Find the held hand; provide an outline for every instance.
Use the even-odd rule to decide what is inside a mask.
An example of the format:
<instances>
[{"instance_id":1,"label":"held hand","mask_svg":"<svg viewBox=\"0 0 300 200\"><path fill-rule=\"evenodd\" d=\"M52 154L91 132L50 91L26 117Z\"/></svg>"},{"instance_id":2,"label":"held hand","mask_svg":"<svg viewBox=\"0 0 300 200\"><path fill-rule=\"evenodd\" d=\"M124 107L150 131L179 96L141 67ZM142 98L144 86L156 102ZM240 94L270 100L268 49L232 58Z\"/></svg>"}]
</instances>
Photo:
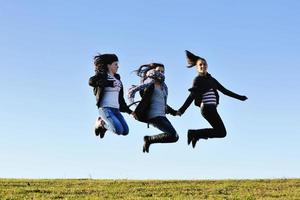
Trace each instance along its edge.
<instances>
[{"instance_id":1,"label":"held hand","mask_svg":"<svg viewBox=\"0 0 300 200\"><path fill-rule=\"evenodd\" d=\"M240 100L243 101L247 100L248 98L245 96L241 96Z\"/></svg>"},{"instance_id":2,"label":"held hand","mask_svg":"<svg viewBox=\"0 0 300 200\"><path fill-rule=\"evenodd\" d=\"M133 118L137 120L138 119L136 113L134 111L130 114L134 117Z\"/></svg>"},{"instance_id":3,"label":"held hand","mask_svg":"<svg viewBox=\"0 0 300 200\"><path fill-rule=\"evenodd\" d=\"M176 114L176 116L181 116L183 114L179 111L177 111Z\"/></svg>"}]
</instances>

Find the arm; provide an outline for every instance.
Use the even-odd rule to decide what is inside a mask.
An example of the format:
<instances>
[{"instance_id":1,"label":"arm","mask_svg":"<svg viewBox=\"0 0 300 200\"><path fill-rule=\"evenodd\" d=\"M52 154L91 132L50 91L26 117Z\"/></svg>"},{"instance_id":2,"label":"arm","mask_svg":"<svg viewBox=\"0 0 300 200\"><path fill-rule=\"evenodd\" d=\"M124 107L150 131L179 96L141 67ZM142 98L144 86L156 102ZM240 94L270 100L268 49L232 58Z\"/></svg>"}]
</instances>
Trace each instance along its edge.
<instances>
[{"instance_id":1,"label":"arm","mask_svg":"<svg viewBox=\"0 0 300 200\"><path fill-rule=\"evenodd\" d=\"M215 79L213 78L217 86L217 89L223 93L224 94L233 98L235 98L242 101L244 101L248 98L245 96L243 96L235 93L227 89L223 86Z\"/></svg>"},{"instance_id":2,"label":"arm","mask_svg":"<svg viewBox=\"0 0 300 200\"><path fill-rule=\"evenodd\" d=\"M153 93L154 88L154 84L151 85L143 91L142 98L138 105L136 107L134 112L136 115L136 119L140 120L138 121L146 122L148 121L147 116L148 110L150 103L151 97Z\"/></svg>"},{"instance_id":3,"label":"arm","mask_svg":"<svg viewBox=\"0 0 300 200\"><path fill-rule=\"evenodd\" d=\"M195 77L193 81L193 85L192 88L189 89L190 93L190 94L187 98L184 103L178 111L181 116L191 104L194 100L195 99L195 95L196 95L199 89L198 85L200 84L200 77L196 76L198 77Z\"/></svg>"},{"instance_id":4,"label":"arm","mask_svg":"<svg viewBox=\"0 0 300 200\"><path fill-rule=\"evenodd\" d=\"M184 103L178 111L181 113L179 114L183 114L189 106L190 106L194 99L194 96L191 92L190 95L189 95Z\"/></svg>"},{"instance_id":5,"label":"arm","mask_svg":"<svg viewBox=\"0 0 300 200\"><path fill-rule=\"evenodd\" d=\"M173 109L173 108L168 105L166 107L166 114L170 114L174 116L176 116L177 112L177 111Z\"/></svg>"},{"instance_id":6,"label":"arm","mask_svg":"<svg viewBox=\"0 0 300 200\"><path fill-rule=\"evenodd\" d=\"M133 112L128 106L125 101L124 96L123 88L122 86L119 94L119 95L120 112L125 112L129 114L131 114Z\"/></svg>"},{"instance_id":7,"label":"arm","mask_svg":"<svg viewBox=\"0 0 300 200\"><path fill-rule=\"evenodd\" d=\"M154 83L154 80L150 81L152 82L142 84L140 85L131 87L128 92L128 98L133 98L135 97L135 93L138 91L144 90L144 89L148 87L153 83Z\"/></svg>"},{"instance_id":8,"label":"arm","mask_svg":"<svg viewBox=\"0 0 300 200\"><path fill-rule=\"evenodd\" d=\"M89 85L92 87L113 87L113 85L114 81L107 81L105 77L101 74L100 73L96 74L96 75L89 78Z\"/></svg>"},{"instance_id":9,"label":"arm","mask_svg":"<svg viewBox=\"0 0 300 200\"><path fill-rule=\"evenodd\" d=\"M119 94L119 98L118 98L120 106L120 112L127 112L125 113L131 114L133 112L128 106L125 101L124 96L124 90L121 82L121 86ZM115 77L119 80L121 81L121 78L119 74L116 74Z\"/></svg>"}]
</instances>

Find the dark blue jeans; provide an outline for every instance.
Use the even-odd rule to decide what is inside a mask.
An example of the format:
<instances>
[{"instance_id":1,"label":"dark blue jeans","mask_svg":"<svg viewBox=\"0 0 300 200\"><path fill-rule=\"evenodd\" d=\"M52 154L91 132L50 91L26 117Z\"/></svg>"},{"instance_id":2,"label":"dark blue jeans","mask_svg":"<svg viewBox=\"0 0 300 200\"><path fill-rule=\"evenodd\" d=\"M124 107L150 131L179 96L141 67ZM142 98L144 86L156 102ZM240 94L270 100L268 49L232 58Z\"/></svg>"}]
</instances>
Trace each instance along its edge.
<instances>
[{"instance_id":1,"label":"dark blue jeans","mask_svg":"<svg viewBox=\"0 0 300 200\"><path fill-rule=\"evenodd\" d=\"M167 143L174 142L178 141L179 137L176 131L169 120L166 117L160 116L157 117L149 119L149 123L163 132L164 133L152 136L150 137L153 139L151 139L153 143Z\"/></svg>"},{"instance_id":2,"label":"dark blue jeans","mask_svg":"<svg viewBox=\"0 0 300 200\"><path fill-rule=\"evenodd\" d=\"M100 106L99 111L99 113L101 117L105 122L105 128L119 135L126 135L129 133L129 129L127 124L124 118L121 114L119 110L120 109L107 107L101 108Z\"/></svg>"}]
</instances>

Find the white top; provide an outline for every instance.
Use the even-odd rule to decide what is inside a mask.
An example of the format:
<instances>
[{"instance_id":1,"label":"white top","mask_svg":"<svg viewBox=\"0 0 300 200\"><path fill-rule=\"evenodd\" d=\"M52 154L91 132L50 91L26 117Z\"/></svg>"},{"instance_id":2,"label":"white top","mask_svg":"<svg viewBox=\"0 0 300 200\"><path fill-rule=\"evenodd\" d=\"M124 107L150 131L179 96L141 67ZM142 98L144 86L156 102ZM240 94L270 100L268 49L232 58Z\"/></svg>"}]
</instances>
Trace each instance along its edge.
<instances>
[{"instance_id":1,"label":"white top","mask_svg":"<svg viewBox=\"0 0 300 200\"><path fill-rule=\"evenodd\" d=\"M104 94L101 101L100 106L101 107L108 107L115 108L119 109L120 105L119 104L118 98L119 100L119 93L122 85L121 81L120 81L111 75L109 73L107 79L109 81L114 81L114 86L112 87L105 87L104 90Z\"/></svg>"}]
</instances>

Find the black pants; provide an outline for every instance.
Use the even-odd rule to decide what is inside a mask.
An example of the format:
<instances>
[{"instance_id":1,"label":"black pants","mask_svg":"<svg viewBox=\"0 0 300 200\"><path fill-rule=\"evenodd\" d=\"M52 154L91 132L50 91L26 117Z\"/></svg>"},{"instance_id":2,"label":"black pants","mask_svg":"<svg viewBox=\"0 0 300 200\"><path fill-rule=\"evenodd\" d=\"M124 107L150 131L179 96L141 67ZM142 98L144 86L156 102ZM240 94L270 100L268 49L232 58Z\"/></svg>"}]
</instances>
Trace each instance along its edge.
<instances>
[{"instance_id":1,"label":"black pants","mask_svg":"<svg viewBox=\"0 0 300 200\"><path fill-rule=\"evenodd\" d=\"M163 133L156 135L150 136L150 142L153 143L168 143L177 142L179 138L177 133L176 131L169 120L165 117L161 116L157 117L156 117L149 120L149 124L150 124L162 131Z\"/></svg>"},{"instance_id":2,"label":"black pants","mask_svg":"<svg viewBox=\"0 0 300 200\"><path fill-rule=\"evenodd\" d=\"M212 127L213 128L207 128L203 129L193 130L199 137L204 138L224 138L226 135L226 130L222 120L218 113L215 105L203 105L201 109L201 113L204 118L209 122Z\"/></svg>"}]
</instances>

